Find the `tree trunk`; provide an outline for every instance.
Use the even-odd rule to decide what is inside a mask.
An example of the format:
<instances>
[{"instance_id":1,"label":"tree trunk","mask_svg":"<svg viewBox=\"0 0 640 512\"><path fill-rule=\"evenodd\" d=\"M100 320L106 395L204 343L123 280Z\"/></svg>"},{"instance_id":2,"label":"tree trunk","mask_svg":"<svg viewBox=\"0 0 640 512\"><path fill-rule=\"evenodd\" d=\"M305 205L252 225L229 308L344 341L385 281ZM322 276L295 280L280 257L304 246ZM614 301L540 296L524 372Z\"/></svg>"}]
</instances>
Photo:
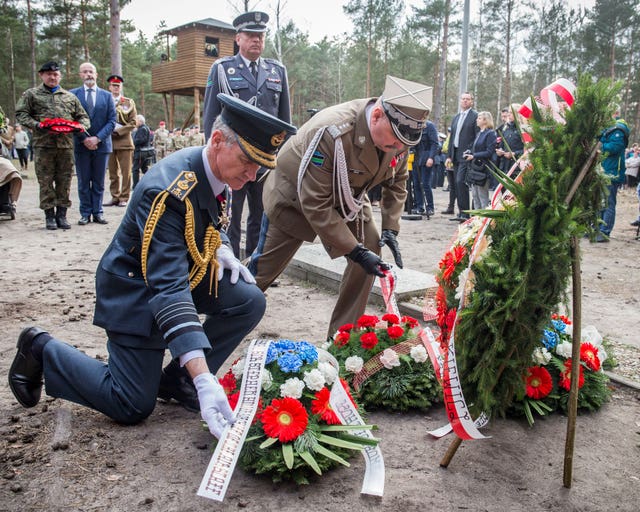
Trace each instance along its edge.
<instances>
[{"instance_id":1,"label":"tree trunk","mask_svg":"<svg viewBox=\"0 0 640 512\"><path fill-rule=\"evenodd\" d=\"M110 6L110 29L111 63L111 73L114 74L122 75L122 62L120 38L121 38L120 25L120 9L119 0L110 0L109 4Z\"/></svg>"}]
</instances>

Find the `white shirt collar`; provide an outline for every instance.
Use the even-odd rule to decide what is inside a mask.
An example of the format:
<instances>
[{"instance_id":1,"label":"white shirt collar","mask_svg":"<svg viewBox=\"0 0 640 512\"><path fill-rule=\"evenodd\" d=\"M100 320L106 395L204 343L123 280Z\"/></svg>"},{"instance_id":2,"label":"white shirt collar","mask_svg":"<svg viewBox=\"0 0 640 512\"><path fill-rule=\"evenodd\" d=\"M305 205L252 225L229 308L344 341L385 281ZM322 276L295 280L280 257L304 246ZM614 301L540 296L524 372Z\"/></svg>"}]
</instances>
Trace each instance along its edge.
<instances>
[{"instance_id":1,"label":"white shirt collar","mask_svg":"<svg viewBox=\"0 0 640 512\"><path fill-rule=\"evenodd\" d=\"M212 170L207 157L207 153L208 146L205 146L202 151L202 158L205 171L208 180L211 188L215 197L224 192L226 186L224 183L217 179Z\"/></svg>"},{"instance_id":2,"label":"white shirt collar","mask_svg":"<svg viewBox=\"0 0 640 512\"><path fill-rule=\"evenodd\" d=\"M248 59L241 54L240 55L247 68L250 68L250 64L252 61ZM255 61L258 67L259 65L260 67L260 58L259 58Z\"/></svg>"}]
</instances>

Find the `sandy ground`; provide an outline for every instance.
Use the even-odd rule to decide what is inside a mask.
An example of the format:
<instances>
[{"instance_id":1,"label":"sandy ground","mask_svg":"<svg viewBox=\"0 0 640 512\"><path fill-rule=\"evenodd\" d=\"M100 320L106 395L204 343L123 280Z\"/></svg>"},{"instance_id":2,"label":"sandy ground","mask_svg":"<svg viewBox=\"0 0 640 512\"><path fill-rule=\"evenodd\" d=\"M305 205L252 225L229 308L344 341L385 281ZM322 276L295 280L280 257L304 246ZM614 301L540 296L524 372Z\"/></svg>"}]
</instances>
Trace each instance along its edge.
<instances>
[{"instance_id":1,"label":"sandy ground","mask_svg":"<svg viewBox=\"0 0 640 512\"><path fill-rule=\"evenodd\" d=\"M222 505L195 495L210 456L210 434L201 429L199 417L175 405L159 403L150 419L135 427L122 427L99 414L69 403L45 397L36 408L25 410L16 403L5 380L20 330L27 325L38 324L97 358L106 358L104 332L91 324L94 296L93 276L96 265L125 209L106 208L108 225L77 226L77 200L70 211L71 231L45 231L43 214L37 207L37 187L32 170L24 185L16 221L0 223L1 273L4 292L0 303L0 510L99 511L299 510L510 511L514 510L635 511L640 497L640 392L629 387L613 385L613 398L599 413L579 416L571 490L562 487L566 418L559 415L537 421L533 429L520 420L496 420L486 429L492 439L463 443L448 469L438 467L450 440L433 441L426 432L445 423L444 409L437 407L425 414L370 414L369 421L378 425L386 467L386 487L383 499L360 496L364 465L359 457L352 459L352 467L336 469L310 486L277 485L237 470ZM640 284L639 243L630 224L637 213L637 200L631 190L619 195L618 221L610 244L583 244L583 323L593 324L621 350L620 373L639 381L637 367L640 351L637 315ZM334 301L334 295L309 284L282 277L279 286L268 291L268 313L250 338L260 337L322 340ZM403 221L400 241L406 267L432 273L457 225L438 212L446 206L446 192L436 190L436 214L431 220Z\"/></svg>"}]
</instances>

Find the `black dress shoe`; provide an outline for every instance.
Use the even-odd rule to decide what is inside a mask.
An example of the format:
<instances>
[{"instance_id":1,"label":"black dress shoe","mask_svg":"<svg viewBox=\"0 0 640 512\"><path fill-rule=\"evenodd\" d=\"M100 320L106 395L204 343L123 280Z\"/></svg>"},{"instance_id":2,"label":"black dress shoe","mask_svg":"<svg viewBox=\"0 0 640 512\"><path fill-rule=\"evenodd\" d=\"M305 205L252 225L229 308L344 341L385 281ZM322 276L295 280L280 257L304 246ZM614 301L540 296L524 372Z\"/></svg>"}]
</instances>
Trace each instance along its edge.
<instances>
[{"instance_id":1,"label":"black dress shoe","mask_svg":"<svg viewBox=\"0 0 640 512\"><path fill-rule=\"evenodd\" d=\"M640 219L636 219L636 220L630 223L630 225L635 227L640 226Z\"/></svg>"},{"instance_id":2,"label":"black dress shoe","mask_svg":"<svg viewBox=\"0 0 640 512\"><path fill-rule=\"evenodd\" d=\"M41 362L36 359L31 352L33 341L38 335L47 332L37 327L24 328L19 337L17 344L18 351L10 368L8 376L9 385L14 395L20 404L27 408L34 407L40 400L43 383L43 371Z\"/></svg>"},{"instance_id":3,"label":"black dress shoe","mask_svg":"<svg viewBox=\"0 0 640 512\"><path fill-rule=\"evenodd\" d=\"M200 405L195 387L187 371L172 361L162 372L157 398L167 402L174 400L181 404L186 409L193 412L200 412Z\"/></svg>"},{"instance_id":4,"label":"black dress shoe","mask_svg":"<svg viewBox=\"0 0 640 512\"><path fill-rule=\"evenodd\" d=\"M77 223L80 225L87 225L90 221L89 217L87 216L81 216Z\"/></svg>"},{"instance_id":5,"label":"black dress shoe","mask_svg":"<svg viewBox=\"0 0 640 512\"><path fill-rule=\"evenodd\" d=\"M467 217L455 216L457 217L450 218L449 221L459 222L460 223L464 222L469 219Z\"/></svg>"},{"instance_id":6,"label":"black dress shoe","mask_svg":"<svg viewBox=\"0 0 640 512\"><path fill-rule=\"evenodd\" d=\"M102 214L94 214L93 217L93 221L94 223L103 224L103 225L108 223L108 222L104 217Z\"/></svg>"},{"instance_id":7,"label":"black dress shoe","mask_svg":"<svg viewBox=\"0 0 640 512\"><path fill-rule=\"evenodd\" d=\"M441 211L441 214L450 215L454 214L454 210L452 209L447 209L443 211Z\"/></svg>"}]
</instances>

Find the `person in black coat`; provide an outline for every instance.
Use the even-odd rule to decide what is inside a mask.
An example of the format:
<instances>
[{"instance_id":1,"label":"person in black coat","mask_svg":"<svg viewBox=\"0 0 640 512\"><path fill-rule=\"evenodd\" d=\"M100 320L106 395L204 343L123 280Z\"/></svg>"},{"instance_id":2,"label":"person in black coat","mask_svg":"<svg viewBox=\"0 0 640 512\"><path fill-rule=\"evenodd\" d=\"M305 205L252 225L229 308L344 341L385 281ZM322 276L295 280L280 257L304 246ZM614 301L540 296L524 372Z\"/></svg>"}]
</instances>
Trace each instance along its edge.
<instances>
[{"instance_id":1,"label":"person in black coat","mask_svg":"<svg viewBox=\"0 0 640 512\"><path fill-rule=\"evenodd\" d=\"M458 206L458 216L449 220L463 221L470 217L466 211L470 209L469 188L466 182L467 161L463 156L466 151L470 151L479 130L477 123L477 113L473 108L474 99L472 93L464 92L460 98L460 105L461 111L454 117L451 127L451 137L448 149L446 165L453 164L454 174L454 179L450 186L450 194L449 207L442 213L453 214L454 202L457 198Z\"/></svg>"},{"instance_id":2,"label":"person in black coat","mask_svg":"<svg viewBox=\"0 0 640 512\"><path fill-rule=\"evenodd\" d=\"M132 187L136 186L140 179L140 173L145 174L150 166L155 161L155 150L152 144L152 137L144 116L139 113L136 117L136 129L133 135L134 148L132 168Z\"/></svg>"},{"instance_id":3,"label":"person in black coat","mask_svg":"<svg viewBox=\"0 0 640 512\"><path fill-rule=\"evenodd\" d=\"M515 123L514 113L520 109L520 104L513 104L507 109L506 116L506 122L496 131L499 138L499 142L496 149L496 153L499 158L498 165L501 171L507 174L514 164L522 155L524 151L524 144L519 131ZM514 178L519 174L519 169L517 166L511 177Z\"/></svg>"}]
</instances>

